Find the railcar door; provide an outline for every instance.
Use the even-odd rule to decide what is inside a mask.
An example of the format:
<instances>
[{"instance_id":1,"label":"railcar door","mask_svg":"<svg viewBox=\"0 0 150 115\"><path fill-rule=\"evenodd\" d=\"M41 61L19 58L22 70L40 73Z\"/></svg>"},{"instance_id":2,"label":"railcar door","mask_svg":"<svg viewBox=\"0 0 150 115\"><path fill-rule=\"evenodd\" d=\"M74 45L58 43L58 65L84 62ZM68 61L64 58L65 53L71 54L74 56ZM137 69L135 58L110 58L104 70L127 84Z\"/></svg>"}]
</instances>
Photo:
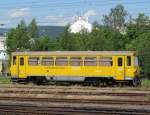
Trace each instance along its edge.
<instances>
[{"instance_id":1,"label":"railcar door","mask_svg":"<svg viewBox=\"0 0 150 115\"><path fill-rule=\"evenodd\" d=\"M116 56L116 80L124 80L125 74L125 61L124 63L125 59L124 56Z\"/></svg>"},{"instance_id":2,"label":"railcar door","mask_svg":"<svg viewBox=\"0 0 150 115\"><path fill-rule=\"evenodd\" d=\"M26 73L25 69L26 71L25 60L25 56L19 56L19 66L18 67L19 71L18 72L19 78L25 78Z\"/></svg>"},{"instance_id":3,"label":"railcar door","mask_svg":"<svg viewBox=\"0 0 150 115\"><path fill-rule=\"evenodd\" d=\"M10 69L12 78L18 78L18 56L14 55L15 56L12 56L11 68Z\"/></svg>"}]
</instances>

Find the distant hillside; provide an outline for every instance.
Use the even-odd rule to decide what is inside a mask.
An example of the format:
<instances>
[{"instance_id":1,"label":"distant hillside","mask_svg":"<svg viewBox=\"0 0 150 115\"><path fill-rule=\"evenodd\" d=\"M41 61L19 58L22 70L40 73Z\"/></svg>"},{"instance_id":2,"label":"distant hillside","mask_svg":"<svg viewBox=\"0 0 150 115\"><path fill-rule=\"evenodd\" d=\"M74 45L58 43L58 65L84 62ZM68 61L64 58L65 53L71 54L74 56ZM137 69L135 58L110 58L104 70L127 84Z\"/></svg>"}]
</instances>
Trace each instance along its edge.
<instances>
[{"instance_id":1,"label":"distant hillside","mask_svg":"<svg viewBox=\"0 0 150 115\"><path fill-rule=\"evenodd\" d=\"M45 36L43 35L49 36L55 38L59 36L60 34L64 32L65 27L61 26L38 26L39 34L39 36Z\"/></svg>"},{"instance_id":2,"label":"distant hillside","mask_svg":"<svg viewBox=\"0 0 150 115\"><path fill-rule=\"evenodd\" d=\"M5 35L3 34L6 33L10 30L6 28L0 28L0 36L1 36Z\"/></svg>"},{"instance_id":3,"label":"distant hillside","mask_svg":"<svg viewBox=\"0 0 150 115\"><path fill-rule=\"evenodd\" d=\"M64 32L65 27L61 26L38 26L39 34L39 36L48 36L54 38L58 37L60 34ZM2 34L7 32L11 29L2 28L0 28L0 35L2 35Z\"/></svg>"}]
</instances>

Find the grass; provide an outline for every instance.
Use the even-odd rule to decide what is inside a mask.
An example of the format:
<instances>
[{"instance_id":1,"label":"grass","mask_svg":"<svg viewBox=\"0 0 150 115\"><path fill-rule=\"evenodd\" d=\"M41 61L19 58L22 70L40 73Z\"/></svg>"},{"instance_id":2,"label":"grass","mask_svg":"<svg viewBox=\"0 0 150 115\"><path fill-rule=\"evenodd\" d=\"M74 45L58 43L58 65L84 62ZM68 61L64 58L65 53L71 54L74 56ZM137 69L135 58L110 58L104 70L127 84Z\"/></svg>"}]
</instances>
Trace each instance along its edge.
<instances>
[{"instance_id":1,"label":"grass","mask_svg":"<svg viewBox=\"0 0 150 115\"><path fill-rule=\"evenodd\" d=\"M142 79L141 83L141 87L144 88L150 88L150 80L148 79Z\"/></svg>"},{"instance_id":2,"label":"grass","mask_svg":"<svg viewBox=\"0 0 150 115\"><path fill-rule=\"evenodd\" d=\"M0 84L10 84L11 82L10 77L6 77L0 76Z\"/></svg>"}]
</instances>

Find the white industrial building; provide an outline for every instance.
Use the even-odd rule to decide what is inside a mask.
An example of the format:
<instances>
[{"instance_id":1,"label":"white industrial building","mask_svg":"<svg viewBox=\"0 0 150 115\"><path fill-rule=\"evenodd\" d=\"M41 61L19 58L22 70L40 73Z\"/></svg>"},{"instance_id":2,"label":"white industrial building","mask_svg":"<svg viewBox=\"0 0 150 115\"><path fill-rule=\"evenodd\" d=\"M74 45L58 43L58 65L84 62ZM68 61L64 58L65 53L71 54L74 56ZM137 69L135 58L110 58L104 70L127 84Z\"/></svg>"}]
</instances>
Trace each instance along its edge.
<instances>
[{"instance_id":1,"label":"white industrial building","mask_svg":"<svg viewBox=\"0 0 150 115\"><path fill-rule=\"evenodd\" d=\"M78 19L72 24L71 25L69 29L69 31L72 33L76 33L84 31L82 30L89 32L93 31L92 30L92 23L91 25L88 21L88 17L78 17Z\"/></svg>"},{"instance_id":2,"label":"white industrial building","mask_svg":"<svg viewBox=\"0 0 150 115\"><path fill-rule=\"evenodd\" d=\"M6 47L5 43L6 39L6 36L2 35L0 35L0 60L7 60L8 58L6 51Z\"/></svg>"}]
</instances>

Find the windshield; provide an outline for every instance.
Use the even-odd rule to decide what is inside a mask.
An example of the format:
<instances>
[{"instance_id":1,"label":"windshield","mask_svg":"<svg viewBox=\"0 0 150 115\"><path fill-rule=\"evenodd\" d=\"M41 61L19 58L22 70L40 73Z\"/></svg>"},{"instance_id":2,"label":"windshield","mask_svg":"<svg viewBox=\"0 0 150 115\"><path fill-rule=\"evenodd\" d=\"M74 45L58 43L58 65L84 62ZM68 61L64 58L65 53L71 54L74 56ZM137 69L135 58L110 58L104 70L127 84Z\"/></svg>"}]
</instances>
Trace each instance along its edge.
<instances>
[{"instance_id":1,"label":"windshield","mask_svg":"<svg viewBox=\"0 0 150 115\"><path fill-rule=\"evenodd\" d=\"M135 62L134 60L135 66L138 66L138 58L139 57L135 56Z\"/></svg>"}]
</instances>

